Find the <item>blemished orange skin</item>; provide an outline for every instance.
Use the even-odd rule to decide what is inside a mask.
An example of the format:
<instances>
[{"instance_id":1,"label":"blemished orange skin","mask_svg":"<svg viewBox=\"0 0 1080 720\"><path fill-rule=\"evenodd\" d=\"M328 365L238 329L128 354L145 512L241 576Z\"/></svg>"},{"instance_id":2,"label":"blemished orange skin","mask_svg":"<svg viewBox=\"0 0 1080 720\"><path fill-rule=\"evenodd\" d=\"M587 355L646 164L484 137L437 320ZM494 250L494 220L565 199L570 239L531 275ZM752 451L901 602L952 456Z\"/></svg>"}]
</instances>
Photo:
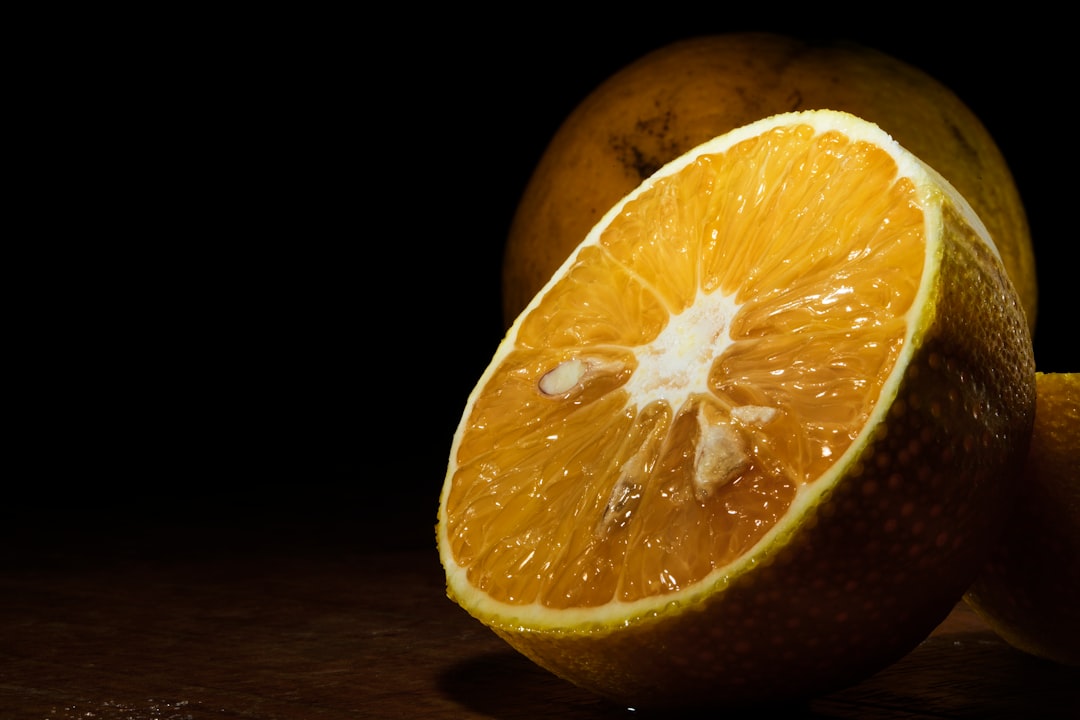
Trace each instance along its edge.
<instances>
[{"instance_id":1,"label":"blemished orange skin","mask_svg":"<svg viewBox=\"0 0 1080 720\"><path fill-rule=\"evenodd\" d=\"M753 33L734 33L689 39L657 49L625 67L592 91L566 119L549 143L528 183L512 221L503 258L502 292L504 321L509 325L610 207L663 165L706 140L758 119L791 110L829 109L846 111L874 122L949 181L972 205L997 245L1033 332L1037 313L1037 289L1034 254L1026 215L1010 169L989 131L955 93L922 70L868 47L836 44L816 45L793 37Z\"/></svg>"},{"instance_id":2,"label":"blemished orange skin","mask_svg":"<svg viewBox=\"0 0 1080 720\"><path fill-rule=\"evenodd\" d=\"M983 571L965 596L968 603L1004 640L1024 652L1069 665L1080 666L1080 373L1039 373L1036 380L1037 396L1035 423L1019 501L1002 538Z\"/></svg>"}]
</instances>

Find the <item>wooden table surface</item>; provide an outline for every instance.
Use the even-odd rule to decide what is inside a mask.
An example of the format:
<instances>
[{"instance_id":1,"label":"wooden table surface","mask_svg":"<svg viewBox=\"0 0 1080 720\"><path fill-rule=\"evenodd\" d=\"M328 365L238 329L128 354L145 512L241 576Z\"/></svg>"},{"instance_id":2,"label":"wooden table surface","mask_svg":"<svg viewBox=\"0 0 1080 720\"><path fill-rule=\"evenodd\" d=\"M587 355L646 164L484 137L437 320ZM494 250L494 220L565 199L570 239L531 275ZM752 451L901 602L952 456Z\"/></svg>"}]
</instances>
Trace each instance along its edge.
<instances>
[{"instance_id":1,"label":"wooden table surface","mask_svg":"<svg viewBox=\"0 0 1080 720\"><path fill-rule=\"evenodd\" d=\"M355 718L558 718L562 720L631 720L643 715L610 705L546 673L517 654L445 597L442 573L434 547L377 547L367 539L314 527L270 524L254 529L193 528L70 534L58 539L51 530L5 537L0 569L0 715L3 720L189 720L193 719L340 720ZM1006 646L961 605L924 643L902 661L858 685L806 704L788 717L827 718L1080 718L1080 671L1031 658Z\"/></svg>"}]
</instances>

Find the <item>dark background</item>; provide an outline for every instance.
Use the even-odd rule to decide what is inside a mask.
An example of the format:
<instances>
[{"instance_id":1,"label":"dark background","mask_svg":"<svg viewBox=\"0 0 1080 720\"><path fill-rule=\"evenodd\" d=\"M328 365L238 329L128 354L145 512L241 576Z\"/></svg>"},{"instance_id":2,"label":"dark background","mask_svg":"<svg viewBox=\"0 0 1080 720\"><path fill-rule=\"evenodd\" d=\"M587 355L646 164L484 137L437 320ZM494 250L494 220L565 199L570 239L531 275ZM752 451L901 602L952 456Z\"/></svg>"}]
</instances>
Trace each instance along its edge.
<instances>
[{"instance_id":1,"label":"dark background","mask_svg":"<svg viewBox=\"0 0 1080 720\"><path fill-rule=\"evenodd\" d=\"M5 524L46 537L76 539L155 528L196 539L207 526L334 536L336 542L375 547L430 547L449 445L467 396L502 337L498 285L502 243L527 176L560 122L595 85L643 53L684 36L749 29L862 41L917 65L954 89L985 122L1009 161L1026 204L1038 256L1041 297L1035 356L1042 371L1079 370L1069 349L1075 301L1063 277L1076 260L1073 139L1068 135L1076 65L1063 19L1039 15L980 18L976 23L827 11L828 17L779 17L777 8L734 12L715 7L683 20L623 14L590 21L554 10L512 18L416 10L415 17L212 17L110 42L91 42L54 67L25 114L41 158L30 172L36 228L28 233L28 259L14 270L25 287L11 309L14 411Z\"/></svg>"}]
</instances>

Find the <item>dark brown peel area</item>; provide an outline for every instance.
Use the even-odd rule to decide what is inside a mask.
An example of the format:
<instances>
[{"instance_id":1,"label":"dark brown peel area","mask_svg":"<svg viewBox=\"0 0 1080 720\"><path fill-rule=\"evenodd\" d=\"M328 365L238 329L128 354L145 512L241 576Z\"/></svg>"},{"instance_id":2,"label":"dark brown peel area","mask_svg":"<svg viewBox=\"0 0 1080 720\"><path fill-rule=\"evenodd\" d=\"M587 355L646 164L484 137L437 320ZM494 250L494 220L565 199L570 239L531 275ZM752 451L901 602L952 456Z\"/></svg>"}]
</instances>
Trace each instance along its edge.
<instances>
[{"instance_id":1,"label":"dark brown peel area","mask_svg":"<svg viewBox=\"0 0 1080 720\"><path fill-rule=\"evenodd\" d=\"M676 139L671 137L672 127L679 125L673 110L662 111L658 106L659 114L638 119L631 133L609 136L609 144L613 155L636 185L652 175L671 159L682 154L691 148L688 138L684 136Z\"/></svg>"}]
</instances>

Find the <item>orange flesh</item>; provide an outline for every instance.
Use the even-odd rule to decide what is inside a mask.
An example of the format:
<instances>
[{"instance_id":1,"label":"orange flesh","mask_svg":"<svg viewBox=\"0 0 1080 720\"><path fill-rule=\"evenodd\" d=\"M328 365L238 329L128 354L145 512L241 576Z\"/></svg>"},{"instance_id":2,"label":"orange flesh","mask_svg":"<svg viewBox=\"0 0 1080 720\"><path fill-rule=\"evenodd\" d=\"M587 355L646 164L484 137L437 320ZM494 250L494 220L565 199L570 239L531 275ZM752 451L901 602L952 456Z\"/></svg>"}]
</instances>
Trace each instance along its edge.
<instances>
[{"instance_id":1,"label":"orange flesh","mask_svg":"<svg viewBox=\"0 0 1080 720\"><path fill-rule=\"evenodd\" d=\"M787 512L800 485L813 482L847 449L864 425L899 354L924 263L924 219L913 187L886 152L834 132L824 134L799 126L775 129L737 144L722 155L703 156L627 204L593 247L584 247L576 262L521 324L513 351L503 359L472 407L455 459L456 469L446 504L447 532L455 561L467 570L470 582L496 599L511 604L540 603L553 608L587 607L660 595L688 587L744 554ZM681 407L631 397L625 388L644 351L675 316L712 292L731 297L739 311L718 329L731 338L711 361L707 387L695 389ZM736 460L705 484L694 462L712 427L721 465L734 447ZM575 358L585 375L564 385L551 370Z\"/></svg>"}]
</instances>

